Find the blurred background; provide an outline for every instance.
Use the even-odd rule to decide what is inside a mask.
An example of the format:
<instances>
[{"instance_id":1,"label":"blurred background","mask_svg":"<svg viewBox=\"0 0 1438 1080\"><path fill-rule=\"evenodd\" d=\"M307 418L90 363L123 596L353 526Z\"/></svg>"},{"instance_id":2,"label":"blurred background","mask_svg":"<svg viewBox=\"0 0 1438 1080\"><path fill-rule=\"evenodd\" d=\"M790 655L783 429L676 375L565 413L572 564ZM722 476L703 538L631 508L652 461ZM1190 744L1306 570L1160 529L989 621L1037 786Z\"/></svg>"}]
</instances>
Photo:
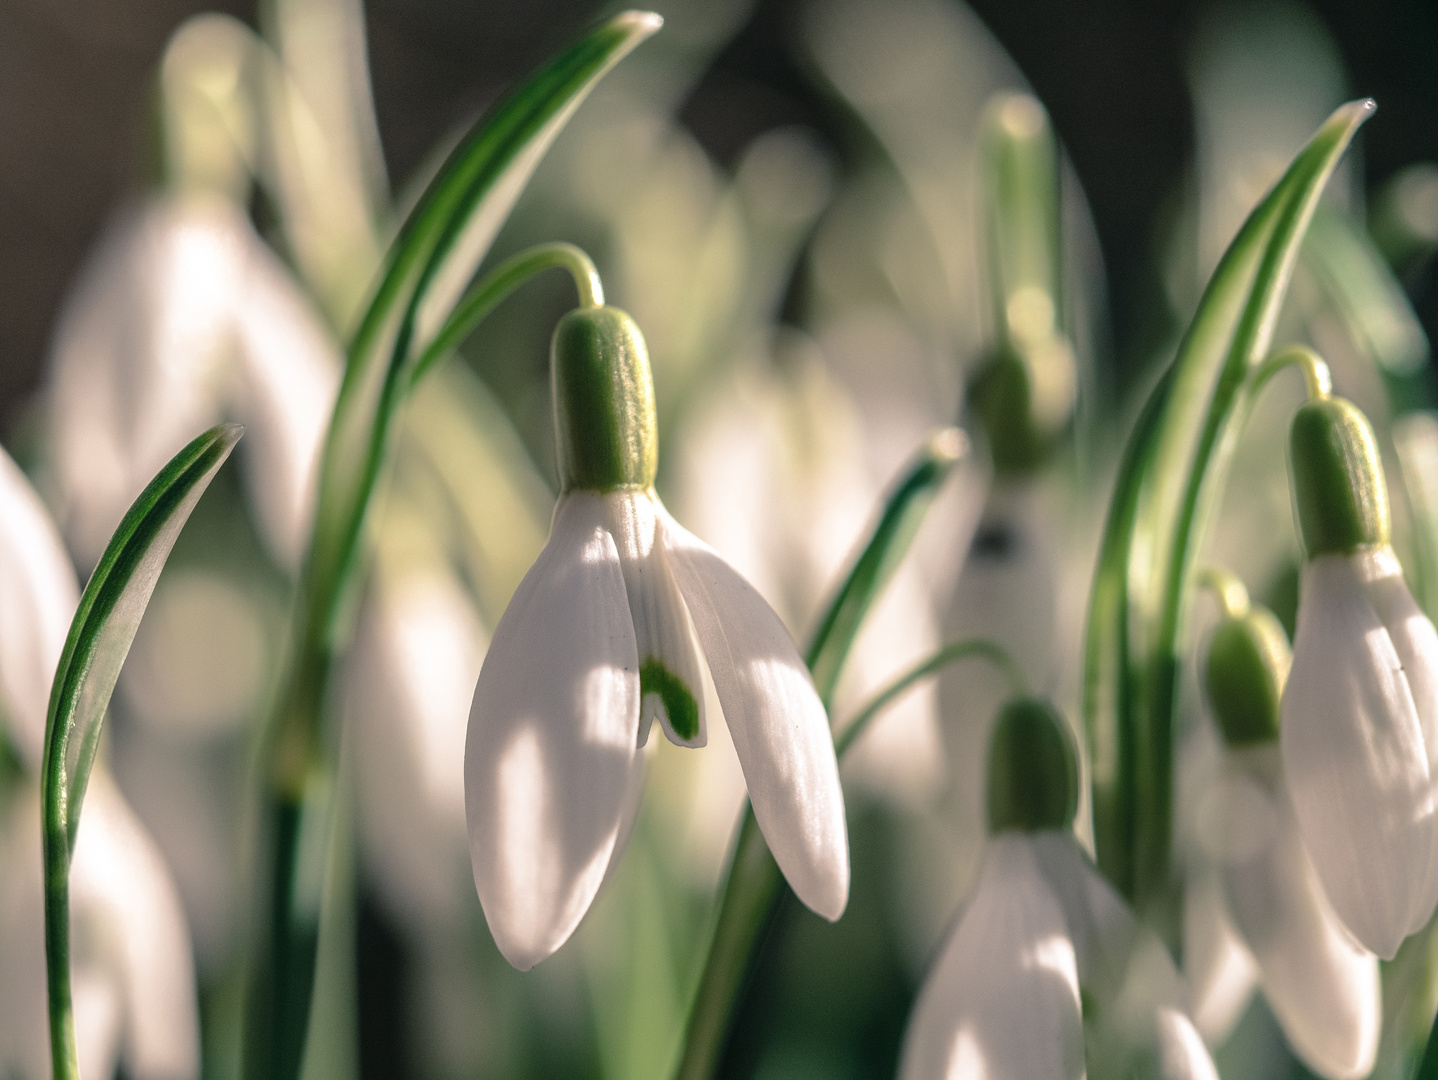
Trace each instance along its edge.
<instances>
[{"instance_id":1,"label":"blurred background","mask_svg":"<svg viewBox=\"0 0 1438 1080\"><path fill-rule=\"evenodd\" d=\"M137 185L144 166L146 119L156 64L171 32L186 16L202 10L223 10L254 24L255 8L247 3L202 4L179 0L15 0L0 9L0 192L0 432L12 432L26 397L38 387L46 346L64 290L111 212ZM1089 199L1110 282L1116 356L1136 356L1151 343L1156 272L1154 223L1180 186L1193 154L1193 111L1185 75L1196 30L1215 3L1096 0L1078 6L1055 0L978 0L972 5L1046 105ZM489 103L503 89L607 8L574 0L533 0L524 4L474 0L377 0L366 6L374 96L386 163L396 181L407 177L438 138ZM734 29L680 109L681 121L716 160L729 168L756 134L795 122L815 129L841 157L852 139L847 118L809 69L797 40L800 4L794 0L760 0ZM1318 0L1307 5L1340 55L1350 93L1375 97L1380 110L1361 135L1365 182L1374 190L1405 165L1438 158L1438 10L1422 0L1357 4Z\"/></svg>"},{"instance_id":2,"label":"blurred background","mask_svg":"<svg viewBox=\"0 0 1438 1080\"><path fill-rule=\"evenodd\" d=\"M996 635L1073 716L1081 610L1116 441L1241 217L1332 107L1365 94L1380 106L1338 178L1280 335L1321 343L1344 391L1381 417L1433 400L1427 341L1438 331L1438 8L1427 2L1138 3L1134 0L672 0L665 29L610 76L554 147L495 246L495 258L540 240L575 240L595 256L610 298L640 319L654 356L664 451L659 488L676 515L743 569L803 640L889 479L929 431L966 413L981 463L942 507L858 650L836 716L946 637ZM110 759L119 784L170 863L195 943L206 1077L234 1075L243 928L245 770L274 669L302 533L305 462L327 413L343 337L395 221L444 150L500 93L612 8L558 0L371 0L362 9L377 146L362 78L330 101L315 74L344 51L305 37L304 12L354 13L345 0L204 6L176 0L10 0L0 17L0 440L40 483L83 579L131 489L96 490L89 428L113 424L131 481L154 472L146 425L178 437L233 412L250 425L240 469L227 468L182 538L132 653L113 711ZM490 942L468 876L458 759L473 678L490 629L545 536L553 484L544 341L573 292L554 274L507 303L415 401L378 531L375 570L335 710L346 714L345 773L357 787L353 860L333 875L311 1077L591 1076L635 1080L667 1073L743 788L721 726L703 755L657 747L636 838L574 942L527 977L508 969ZM915 987L972 874L983 836L977 767L999 689L967 673L897 710L845 776L855 873L848 914L831 927L788 898L772 930L725 1061L724 1076L890 1076ZM1000 307L1039 281L1059 398L1041 455L1009 462L972 407ZM1029 99L991 95L1026 89L1045 107L1061 153L1038 169L1060 234L1033 280L1003 280L986 245L979 145L984 123L1033 139L1045 126ZM1242 526L1221 539L1225 560L1271 598L1295 577L1282 453L1258 440L1230 493ZM1304 1075L1260 1001L1244 996L1206 1027L1227 1077ZM304 123L283 127L292 90L332 137L306 192ZM291 80L257 78L248 27L263 34ZM185 156L217 204L171 201ZM171 49L163 92L157 72L173 31L199 11L225 11Z\"/></svg>"}]
</instances>

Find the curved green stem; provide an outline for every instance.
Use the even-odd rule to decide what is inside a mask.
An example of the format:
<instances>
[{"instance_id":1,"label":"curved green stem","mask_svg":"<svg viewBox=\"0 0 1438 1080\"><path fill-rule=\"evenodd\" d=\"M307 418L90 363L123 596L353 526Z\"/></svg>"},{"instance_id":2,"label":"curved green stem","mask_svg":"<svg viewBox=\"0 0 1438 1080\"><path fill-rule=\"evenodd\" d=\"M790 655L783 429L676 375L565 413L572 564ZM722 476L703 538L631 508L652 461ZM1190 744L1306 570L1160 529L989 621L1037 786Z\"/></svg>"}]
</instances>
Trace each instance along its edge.
<instances>
[{"instance_id":1,"label":"curved green stem","mask_svg":"<svg viewBox=\"0 0 1438 1080\"><path fill-rule=\"evenodd\" d=\"M598 307L604 304L604 290L595 265L583 250L570 243L556 242L537 245L511 257L465 293L440 331L415 362L411 377L411 382L417 382L438 362L461 343L511 292L540 272L552 268L564 269L570 273L578 293L580 307Z\"/></svg>"},{"instance_id":2,"label":"curved green stem","mask_svg":"<svg viewBox=\"0 0 1438 1080\"><path fill-rule=\"evenodd\" d=\"M840 760L876 715L920 681L934 674L947 665L968 658L980 657L989 660L1005 675L1014 696L1027 696L1027 684L1020 667L1003 647L991 639L971 638L946 644L929 657L899 677L869 701L854 717L836 740L835 748Z\"/></svg>"},{"instance_id":3,"label":"curved green stem","mask_svg":"<svg viewBox=\"0 0 1438 1080\"><path fill-rule=\"evenodd\" d=\"M1300 345L1290 345L1276 352L1263 361L1250 375L1247 382L1247 395L1250 401L1254 400L1272 378L1287 367L1296 366L1302 371L1309 401L1318 401L1328 398L1332 391L1332 380L1328 366L1318 354L1308 347Z\"/></svg>"},{"instance_id":4,"label":"curved green stem","mask_svg":"<svg viewBox=\"0 0 1438 1080\"><path fill-rule=\"evenodd\" d=\"M1241 618L1248 613L1250 606L1250 598L1246 587L1240 579L1225 568L1214 566L1208 566L1199 570L1195 577L1195 585L1200 588L1206 588L1213 592L1225 616L1229 618Z\"/></svg>"},{"instance_id":5,"label":"curved green stem","mask_svg":"<svg viewBox=\"0 0 1438 1080\"><path fill-rule=\"evenodd\" d=\"M713 935L687 1023L681 1059L675 1074L677 1080L706 1080L716 1072L737 999L762 937L777 911L783 878L757 824L752 806L747 806L718 909ZM948 428L931 435L891 494L867 545L821 619L806 659L822 702L827 710L846 658L866 614L907 551L940 485L967 450L967 440L958 428Z\"/></svg>"}]
</instances>

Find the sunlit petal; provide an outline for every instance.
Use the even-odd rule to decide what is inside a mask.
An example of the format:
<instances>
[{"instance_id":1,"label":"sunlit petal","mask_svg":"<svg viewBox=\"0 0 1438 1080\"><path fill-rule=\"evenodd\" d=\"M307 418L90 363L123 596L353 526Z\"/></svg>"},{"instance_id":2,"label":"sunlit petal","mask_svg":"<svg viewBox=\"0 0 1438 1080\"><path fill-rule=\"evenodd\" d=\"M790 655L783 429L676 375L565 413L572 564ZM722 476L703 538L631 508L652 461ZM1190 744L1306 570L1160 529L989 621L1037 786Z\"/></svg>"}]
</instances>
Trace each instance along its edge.
<instances>
[{"instance_id":1,"label":"sunlit petal","mask_svg":"<svg viewBox=\"0 0 1438 1080\"><path fill-rule=\"evenodd\" d=\"M591 903L615 851L621 826L643 773L637 746L639 687L636 647L617 550L606 528L603 498L591 492L572 492L558 503L549 544L526 576L497 627L476 686L465 750L466 810L475 883L497 945L514 966L524 971L554 952L569 937Z\"/></svg>"},{"instance_id":2,"label":"sunlit petal","mask_svg":"<svg viewBox=\"0 0 1438 1080\"><path fill-rule=\"evenodd\" d=\"M0 708L9 736L29 768L38 769L41 758L50 688L79 597L76 578L50 516L13 460L0 448L0 598Z\"/></svg>"},{"instance_id":3,"label":"sunlit petal","mask_svg":"<svg viewBox=\"0 0 1438 1080\"><path fill-rule=\"evenodd\" d=\"M1357 940L1381 957L1392 958L1404 938L1426 922L1438 898L1432 869L1435 823L1431 775L1416 707L1393 642L1365 594L1357 570L1344 555L1321 555L1304 565L1293 662L1282 705L1281 741L1284 770L1303 840L1333 908Z\"/></svg>"},{"instance_id":4,"label":"sunlit petal","mask_svg":"<svg viewBox=\"0 0 1438 1080\"><path fill-rule=\"evenodd\" d=\"M1355 944L1333 914L1302 844L1277 763L1277 745L1234 751L1224 787L1225 804L1240 812L1262 803L1272 824L1266 843L1239 853L1222 865L1225 897L1234 922L1259 965L1265 994L1294 1050L1318 1074L1338 1080L1368 1076L1377 1053L1381 1011L1377 957ZM1235 812L1229 828L1239 832L1245 825Z\"/></svg>"},{"instance_id":5,"label":"sunlit petal","mask_svg":"<svg viewBox=\"0 0 1438 1080\"><path fill-rule=\"evenodd\" d=\"M1085 1074L1077 963L1063 910L1039 868L1027 836L1012 831L990 839L976 888L922 989L906 1033L899 1074L902 1080L1031 1080L1036 1077L1075 1080Z\"/></svg>"},{"instance_id":6,"label":"sunlit petal","mask_svg":"<svg viewBox=\"0 0 1438 1080\"><path fill-rule=\"evenodd\" d=\"M827 718L805 666L780 619L741 575L660 509L663 532L678 583L693 619L743 771L756 818L781 870L800 899L814 911L834 921L842 914L848 898L849 866L846 823L835 755Z\"/></svg>"}]
</instances>

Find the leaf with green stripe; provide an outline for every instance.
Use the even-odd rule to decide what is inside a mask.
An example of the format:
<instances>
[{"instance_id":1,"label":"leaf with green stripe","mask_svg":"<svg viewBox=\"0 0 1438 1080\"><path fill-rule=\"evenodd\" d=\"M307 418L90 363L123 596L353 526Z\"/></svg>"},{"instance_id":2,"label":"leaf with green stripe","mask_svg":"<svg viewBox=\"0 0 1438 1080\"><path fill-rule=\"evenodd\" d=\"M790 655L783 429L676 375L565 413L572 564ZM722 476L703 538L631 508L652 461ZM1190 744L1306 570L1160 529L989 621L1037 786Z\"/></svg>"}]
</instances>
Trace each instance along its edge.
<instances>
[{"instance_id":1,"label":"leaf with green stripe","mask_svg":"<svg viewBox=\"0 0 1438 1080\"><path fill-rule=\"evenodd\" d=\"M69 988L68 873L78 831L80 811L97 750L103 718L119 674L159 576L179 534L203 492L242 434L243 428L232 424L209 429L182 449L147 486L122 519L82 595L55 674L48 711L41 779L45 881L46 941L50 999L52 1051L57 1065L55 1076L77 1076Z\"/></svg>"},{"instance_id":2,"label":"leaf with green stripe","mask_svg":"<svg viewBox=\"0 0 1438 1080\"><path fill-rule=\"evenodd\" d=\"M328 640L341 613L340 594L354 562L364 515L387 450L394 414L407 391L410 366L443 326L546 150L599 79L662 23L657 14L628 11L603 24L545 65L498 107L479 122L453 152L402 227L370 305L350 346L344 378L324 451L315 535L306 573L311 621L308 631Z\"/></svg>"},{"instance_id":3,"label":"leaf with green stripe","mask_svg":"<svg viewBox=\"0 0 1438 1080\"><path fill-rule=\"evenodd\" d=\"M1144 904L1167 884L1173 794L1174 704L1187 573L1222 484L1224 468L1240 425L1246 376L1266 355L1303 237L1325 184L1357 128L1373 110L1371 101L1344 104L1328 119L1241 228L1212 277L1145 423L1133 434L1115 490L1091 598L1086 642L1084 708L1093 766L1096 847L1101 868L1128 897Z\"/></svg>"}]
</instances>

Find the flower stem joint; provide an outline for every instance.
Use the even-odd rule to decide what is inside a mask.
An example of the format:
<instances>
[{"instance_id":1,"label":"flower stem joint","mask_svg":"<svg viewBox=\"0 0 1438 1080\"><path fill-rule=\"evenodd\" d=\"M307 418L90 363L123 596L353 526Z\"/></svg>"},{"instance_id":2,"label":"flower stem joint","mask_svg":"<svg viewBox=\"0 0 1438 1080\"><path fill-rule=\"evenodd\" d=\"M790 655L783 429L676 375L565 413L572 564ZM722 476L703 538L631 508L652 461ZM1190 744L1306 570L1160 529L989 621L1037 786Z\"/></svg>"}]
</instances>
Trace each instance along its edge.
<instances>
[{"instance_id":1,"label":"flower stem joint","mask_svg":"<svg viewBox=\"0 0 1438 1080\"><path fill-rule=\"evenodd\" d=\"M1308 559L1330 553L1348 555L1362 548L1388 545L1390 537L1390 512L1381 463L1372 426L1362 412L1349 401L1331 397L1307 403L1296 412L1291 428L1290 447L1295 510Z\"/></svg>"},{"instance_id":2,"label":"flower stem joint","mask_svg":"<svg viewBox=\"0 0 1438 1080\"><path fill-rule=\"evenodd\" d=\"M561 492L589 489L603 493L619 490L645 490L653 486L657 470L657 428L652 377L646 345L638 327L630 315L612 306L578 308L562 317L555 330L550 351Z\"/></svg>"},{"instance_id":3,"label":"flower stem joint","mask_svg":"<svg viewBox=\"0 0 1438 1080\"><path fill-rule=\"evenodd\" d=\"M991 835L1010 829L1031 832L1049 829L1067 830L1072 826L1078 803L1078 775L1075 749L1068 725L1049 701L1039 698L1018 698L1006 703L997 717L991 739L988 767L988 820Z\"/></svg>"},{"instance_id":4,"label":"flower stem joint","mask_svg":"<svg viewBox=\"0 0 1438 1080\"><path fill-rule=\"evenodd\" d=\"M1274 615L1265 608L1253 608L1242 614L1225 616L1212 633L1204 666L1205 685L1209 704L1227 745L1234 748L1276 741L1279 735L1280 700L1292 658L1285 632Z\"/></svg>"}]
</instances>

